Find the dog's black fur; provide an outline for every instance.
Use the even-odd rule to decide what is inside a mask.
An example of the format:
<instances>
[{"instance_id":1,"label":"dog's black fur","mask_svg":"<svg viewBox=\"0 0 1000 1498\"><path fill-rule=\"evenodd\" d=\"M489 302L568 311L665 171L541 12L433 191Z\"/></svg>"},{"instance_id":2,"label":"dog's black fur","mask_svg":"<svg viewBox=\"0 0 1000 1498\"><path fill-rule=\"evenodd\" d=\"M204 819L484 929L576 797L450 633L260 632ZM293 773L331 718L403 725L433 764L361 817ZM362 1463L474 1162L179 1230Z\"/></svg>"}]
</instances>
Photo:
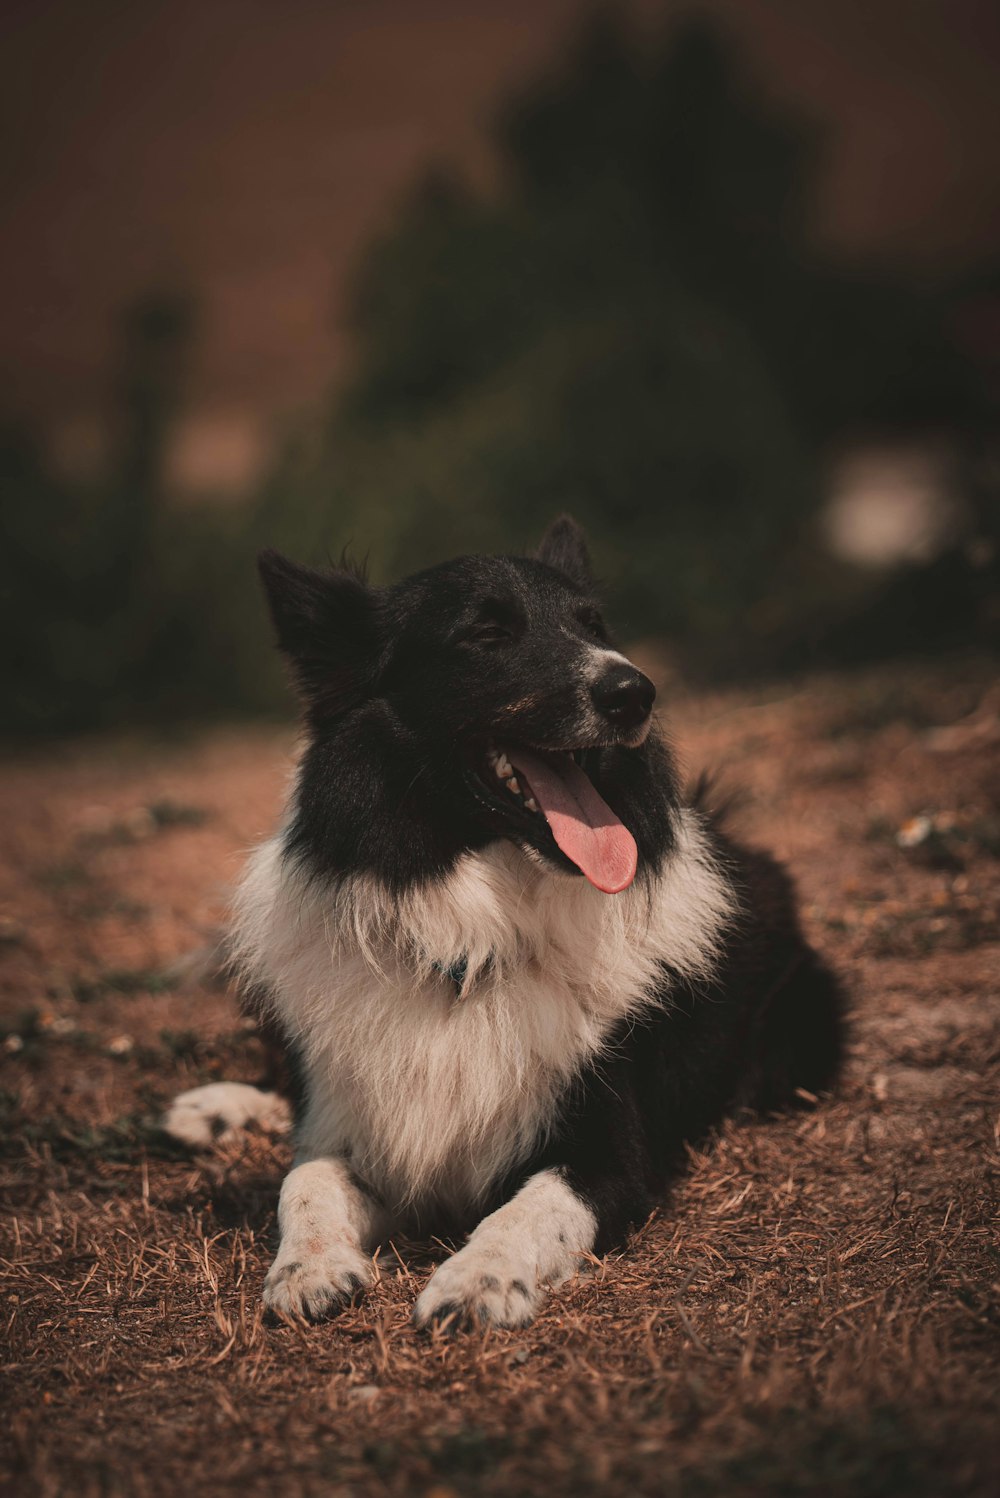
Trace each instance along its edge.
<instances>
[{"instance_id":1,"label":"dog's black fur","mask_svg":"<svg viewBox=\"0 0 1000 1498\"><path fill-rule=\"evenodd\" d=\"M700 1142L725 1114L741 1107L767 1112L814 1100L834 1082L843 1044L843 1002L838 982L802 937L789 878L772 858L745 850L717 834L718 855L727 859L742 899L742 912L728 934L715 977L709 983L673 982L668 1007L623 1025L604 1056L582 1072L553 1136L525 1168L526 1173L555 1163L567 1169L580 1195L594 1206L599 1225L595 1251L601 1254L620 1242L630 1227L643 1221L685 1161L684 1144Z\"/></svg>"},{"instance_id":2,"label":"dog's black fur","mask_svg":"<svg viewBox=\"0 0 1000 1498\"><path fill-rule=\"evenodd\" d=\"M578 534L566 524L557 536L563 565L527 558L466 557L439 565L379 593L346 568L327 575L296 566L272 551L261 554L260 567L277 633L302 692L309 736L288 847L321 876L367 871L396 891L445 874L461 854L505 836L532 843L556 866L578 875L556 846L543 821L524 812L496 792L482 773L489 744L496 740L545 747L577 742L579 707L572 646L611 643L593 590L582 536L572 556L569 539ZM670 757L653 737L639 750L611 747L589 750L581 757L589 778L634 835L642 869L656 871L672 845L671 809L677 805L678 788Z\"/></svg>"},{"instance_id":3,"label":"dog's black fur","mask_svg":"<svg viewBox=\"0 0 1000 1498\"><path fill-rule=\"evenodd\" d=\"M580 726L579 652L609 644L582 536L566 518L553 526L537 558L466 558L440 565L385 590L374 590L355 572L316 573L265 552L261 569L281 648L289 658L303 698L308 739L285 841L286 854L320 882L363 871L396 892L446 876L460 856L504 837L532 849L561 877L580 874L555 843L544 819L523 809L490 780L485 756L496 741L561 750L589 742ZM597 1216L596 1251L607 1250L646 1215L684 1159L684 1142L699 1140L733 1107L773 1109L822 1092L834 1080L843 1044L843 1001L837 981L802 936L789 879L771 858L739 846L706 813L714 858L729 877L737 898L710 975L696 980L663 969L664 1001L627 1020L579 1072L549 1133L497 1183L486 1208L503 1202L539 1169L556 1166ZM611 719L604 722L604 746L591 742L578 757L592 783L636 839L639 880L651 889L673 850L680 790L670 753L656 733L630 748L629 733ZM612 666L636 693L645 690L620 666Z\"/></svg>"}]
</instances>

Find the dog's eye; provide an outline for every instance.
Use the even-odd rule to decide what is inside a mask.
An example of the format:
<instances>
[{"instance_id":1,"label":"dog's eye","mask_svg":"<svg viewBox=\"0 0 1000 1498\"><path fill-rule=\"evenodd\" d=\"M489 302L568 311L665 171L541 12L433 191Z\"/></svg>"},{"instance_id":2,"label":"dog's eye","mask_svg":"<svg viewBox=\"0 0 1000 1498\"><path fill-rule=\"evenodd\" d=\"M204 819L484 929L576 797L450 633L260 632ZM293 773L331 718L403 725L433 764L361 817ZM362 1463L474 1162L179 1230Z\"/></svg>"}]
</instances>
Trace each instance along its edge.
<instances>
[{"instance_id":1,"label":"dog's eye","mask_svg":"<svg viewBox=\"0 0 1000 1498\"><path fill-rule=\"evenodd\" d=\"M470 629L463 637L464 642L489 645L498 645L510 641L513 637L513 633L509 628L498 621L485 621Z\"/></svg>"},{"instance_id":2,"label":"dog's eye","mask_svg":"<svg viewBox=\"0 0 1000 1498\"><path fill-rule=\"evenodd\" d=\"M602 643L606 643L608 638L605 626L600 614L595 610L584 610L577 616L579 622L587 633Z\"/></svg>"}]
</instances>

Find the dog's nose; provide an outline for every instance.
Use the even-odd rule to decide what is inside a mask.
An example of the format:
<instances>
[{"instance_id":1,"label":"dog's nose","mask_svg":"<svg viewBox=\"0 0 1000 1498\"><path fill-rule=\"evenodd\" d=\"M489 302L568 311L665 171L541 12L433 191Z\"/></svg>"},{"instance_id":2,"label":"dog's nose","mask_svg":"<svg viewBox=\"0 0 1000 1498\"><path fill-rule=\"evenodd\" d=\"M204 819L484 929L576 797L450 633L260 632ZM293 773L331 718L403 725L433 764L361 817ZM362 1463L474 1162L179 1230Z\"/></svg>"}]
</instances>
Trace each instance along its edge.
<instances>
[{"instance_id":1,"label":"dog's nose","mask_svg":"<svg viewBox=\"0 0 1000 1498\"><path fill-rule=\"evenodd\" d=\"M631 665L617 665L607 671L592 685L591 692L595 706L614 726L626 729L638 727L649 717L655 697L655 686L645 675Z\"/></svg>"}]
</instances>

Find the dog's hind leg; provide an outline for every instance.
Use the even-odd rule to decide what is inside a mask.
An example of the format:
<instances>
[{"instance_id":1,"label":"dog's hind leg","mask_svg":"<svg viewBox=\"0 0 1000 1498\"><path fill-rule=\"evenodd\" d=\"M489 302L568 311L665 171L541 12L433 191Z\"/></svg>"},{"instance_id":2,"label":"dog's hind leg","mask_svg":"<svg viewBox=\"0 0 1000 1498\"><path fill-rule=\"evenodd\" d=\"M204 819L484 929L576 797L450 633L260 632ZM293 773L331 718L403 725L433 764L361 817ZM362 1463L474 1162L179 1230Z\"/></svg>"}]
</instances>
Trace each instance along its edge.
<instances>
[{"instance_id":1,"label":"dog's hind leg","mask_svg":"<svg viewBox=\"0 0 1000 1498\"><path fill-rule=\"evenodd\" d=\"M844 995L839 981L812 949L803 946L788 974L765 998L751 1034L749 1061L739 1100L759 1111L780 1110L832 1088L843 1060L846 1028Z\"/></svg>"},{"instance_id":2,"label":"dog's hind leg","mask_svg":"<svg viewBox=\"0 0 1000 1498\"><path fill-rule=\"evenodd\" d=\"M175 1097L165 1115L162 1126L170 1136L191 1148L207 1148L217 1141L231 1138L243 1129L254 1127L269 1133L287 1134L291 1127L291 1112L288 1102L276 1093L241 1083L218 1082L192 1089Z\"/></svg>"},{"instance_id":3,"label":"dog's hind leg","mask_svg":"<svg viewBox=\"0 0 1000 1498\"><path fill-rule=\"evenodd\" d=\"M192 1089L176 1097L165 1114L161 1125L169 1135L191 1148L208 1148L215 1142L231 1138L243 1129L252 1128L268 1133L283 1135L291 1131L303 1089L301 1070L295 1048L256 993L244 997L242 1008L256 1025L257 1037L263 1048L265 1065L257 1085L232 1082L214 1083Z\"/></svg>"}]
</instances>

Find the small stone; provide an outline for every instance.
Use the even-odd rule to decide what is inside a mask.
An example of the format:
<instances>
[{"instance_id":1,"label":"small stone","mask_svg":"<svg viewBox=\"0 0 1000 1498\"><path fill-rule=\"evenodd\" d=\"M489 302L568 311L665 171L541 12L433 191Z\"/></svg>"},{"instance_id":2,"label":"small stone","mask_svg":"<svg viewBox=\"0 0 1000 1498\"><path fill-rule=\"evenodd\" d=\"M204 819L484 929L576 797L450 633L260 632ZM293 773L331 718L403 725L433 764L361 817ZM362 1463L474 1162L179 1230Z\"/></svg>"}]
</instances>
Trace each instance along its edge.
<instances>
[{"instance_id":1,"label":"small stone","mask_svg":"<svg viewBox=\"0 0 1000 1498\"><path fill-rule=\"evenodd\" d=\"M378 1398L381 1392L380 1387L370 1384L366 1384L351 1388L348 1392L348 1398L359 1403L370 1404Z\"/></svg>"},{"instance_id":2,"label":"small stone","mask_svg":"<svg viewBox=\"0 0 1000 1498\"><path fill-rule=\"evenodd\" d=\"M12 918L8 917L0 917L0 945L13 946L21 945L26 941L27 931L24 926Z\"/></svg>"},{"instance_id":3,"label":"small stone","mask_svg":"<svg viewBox=\"0 0 1000 1498\"><path fill-rule=\"evenodd\" d=\"M930 817L922 815L908 819L900 826L896 834L896 841L898 846L905 849L916 847L925 842L934 830L934 825Z\"/></svg>"}]
</instances>

